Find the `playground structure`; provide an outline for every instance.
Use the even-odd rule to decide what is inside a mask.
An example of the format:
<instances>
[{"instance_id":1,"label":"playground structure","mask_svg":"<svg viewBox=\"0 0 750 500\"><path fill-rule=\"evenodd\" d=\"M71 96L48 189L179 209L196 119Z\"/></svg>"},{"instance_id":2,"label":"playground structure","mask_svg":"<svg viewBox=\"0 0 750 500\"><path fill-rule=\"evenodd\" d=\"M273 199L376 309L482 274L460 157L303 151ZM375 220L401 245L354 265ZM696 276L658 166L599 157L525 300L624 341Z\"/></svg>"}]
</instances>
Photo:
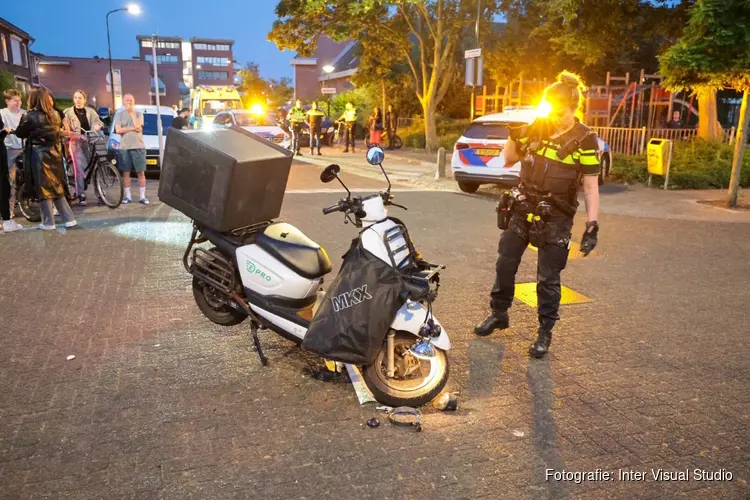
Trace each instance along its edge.
<instances>
[{"instance_id":1,"label":"playground structure","mask_svg":"<svg viewBox=\"0 0 750 500\"><path fill-rule=\"evenodd\" d=\"M673 140L692 140L696 135L696 126L698 119L698 111L695 106L695 95L684 92L671 92L661 86L663 76L645 73L642 69L635 79L631 79L631 72L621 76L614 76L608 71L604 85L592 85L588 88L583 115L585 123L596 131L610 146L616 154L643 154L646 143L652 138L661 138ZM493 93L487 93L487 86L482 86L482 93L476 97L475 108L477 116L500 112L507 106L532 106L539 103L544 89L550 81L546 79L525 79L522 77L506 85L495 85ZM677 128L666 128L666 124L672 117L673 111L679 111L681 126ZM734 128L724 130L723 137L724 142L733 142Z\"/></svg>"},{"instance_id":2,"label":"playground structure","mask_svg":"<svg viewBox=\"0 0 750 500\"><path fill-rule=\"evenodd\" d=\"M584 118L587 125L599 127L662 128L671 118L673 110L679 111L682 122L687 129L698 120L698 111L694 106L694 96L689 96L685 93L673 93L661 87L662 76L653 74L647 74L642 69L636 80L631 80L631 74L627 73L623 76L614 76L608 71L604 85L591 85L588 90L585 102ZM543 90L549 82L547 79L525 79L522 77L506 85L495 85L493 93L488 93L487 85L482 87L482 93L476 97L476 112L478 116L499 112L506 106L534 105L539 102Z\"/></svg>"}]
</instances>

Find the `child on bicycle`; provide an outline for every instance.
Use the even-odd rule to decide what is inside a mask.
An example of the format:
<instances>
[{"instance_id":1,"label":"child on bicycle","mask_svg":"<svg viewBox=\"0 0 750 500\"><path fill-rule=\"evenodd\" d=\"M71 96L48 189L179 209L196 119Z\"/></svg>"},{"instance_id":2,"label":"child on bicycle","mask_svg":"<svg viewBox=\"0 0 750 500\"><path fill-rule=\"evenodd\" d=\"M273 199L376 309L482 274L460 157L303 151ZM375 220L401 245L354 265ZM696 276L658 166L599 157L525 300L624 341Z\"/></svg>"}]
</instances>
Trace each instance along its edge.
<instances>
[{"instance_id":1,"label":"child on bicycle","mask_svg":"<svg viewBox=\"0 0 750 500\"><path fill-rule=\"evenodd\" d=\"M86 206L85 183L85 169L89 160L89 147L85 132L98 131L103 128L103 123L95 109L86 106L87 96L83 90L76 90L73 96L74 106L64 111L63 127L65 135L70 139L70 154L74 166L76 190L80 205Z\"/></svg>"}]
</instances>

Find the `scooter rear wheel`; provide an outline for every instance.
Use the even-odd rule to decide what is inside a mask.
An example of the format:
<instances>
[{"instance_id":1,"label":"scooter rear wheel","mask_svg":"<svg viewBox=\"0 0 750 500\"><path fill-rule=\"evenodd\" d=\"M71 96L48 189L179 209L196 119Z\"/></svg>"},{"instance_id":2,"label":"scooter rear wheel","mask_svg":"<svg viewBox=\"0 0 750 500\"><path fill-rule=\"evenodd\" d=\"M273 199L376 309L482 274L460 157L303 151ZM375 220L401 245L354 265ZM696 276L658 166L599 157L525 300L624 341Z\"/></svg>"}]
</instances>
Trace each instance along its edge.
<instances>
[{"instance_id":1,"label":"scooter rear wheel","mask_svg":"<svg viewBox=\"0 0 750 500\"><path fill-rule=\"evenodd\" d=\"M214 292L212 288L194 277L192 285L194 298L197 305L201 312L211 321L222 326L233 326L241 323L248 317L245 313L237 310L228 305Z\"/></svg>"},{"instance_id":2,"label":"scooter rear wheel","mask_svg":"<svg viewBox=\"0 0 750 500\"><path fill-rule=\"evenodd\" d=\"M421 360L408 353L408 349L417 341L417 337L407 332L396 332L394 344L396 363L396 372L395 377L387 377L387 350L385 342L374 363L362 368L363 380L379 403L395 407L402 406L418 407L427 404L440 394L448 381L449 373L448 359L445 351L435 348L436 356L429 360Z\"/></svg>"}]
</instances>

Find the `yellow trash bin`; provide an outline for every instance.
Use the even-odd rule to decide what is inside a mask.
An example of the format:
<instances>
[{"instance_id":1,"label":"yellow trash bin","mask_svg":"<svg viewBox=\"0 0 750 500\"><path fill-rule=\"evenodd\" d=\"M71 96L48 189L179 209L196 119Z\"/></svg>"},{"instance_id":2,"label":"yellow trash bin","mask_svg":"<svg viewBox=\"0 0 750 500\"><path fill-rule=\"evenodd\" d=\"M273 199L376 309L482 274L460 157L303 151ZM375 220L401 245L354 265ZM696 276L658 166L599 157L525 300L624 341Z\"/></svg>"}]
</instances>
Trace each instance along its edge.
<instances>
[{"instance_id":1,"label":"yellow trash bin","mask_svg":"<svg viewBox=\"0 0 750 500\"><path fill-rule=\"evenodd\" d=\"M647 162L649 174L654 175L667 176L671 160L672 142L671 140L653 138L649 140L647 147Z\"/></svg>"}]
</instances>

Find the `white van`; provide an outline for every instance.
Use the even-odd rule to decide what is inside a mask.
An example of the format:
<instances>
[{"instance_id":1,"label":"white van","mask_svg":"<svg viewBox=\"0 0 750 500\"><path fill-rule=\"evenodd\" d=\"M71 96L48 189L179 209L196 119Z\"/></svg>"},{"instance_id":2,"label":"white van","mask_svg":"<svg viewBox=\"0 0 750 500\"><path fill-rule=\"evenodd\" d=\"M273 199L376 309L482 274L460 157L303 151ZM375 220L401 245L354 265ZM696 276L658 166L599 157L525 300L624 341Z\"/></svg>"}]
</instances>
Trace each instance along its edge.
<instances>
[{"instance_id":1,"label":"white van","mask_svg":"<svg viewBox=\"0 0 750 500\"><path fill-rule=\"evenodd\" d=\"M159 148L157 122L157 106L153 105L136 105L135 110L143 113L144 117L143 137L146 150L146 154L147 172L160 171L159 156ZM165 139L169 128L176 115L175 111L170 107L164 106L160 106L159 111L161 115L162 128ZM110 129L108 145L109 150L115 152L119 150L120 140L120 135L114 132L114 119ZM117 113L124 111L124 107L117 109Z\"/></svg>"}]
</instances>

